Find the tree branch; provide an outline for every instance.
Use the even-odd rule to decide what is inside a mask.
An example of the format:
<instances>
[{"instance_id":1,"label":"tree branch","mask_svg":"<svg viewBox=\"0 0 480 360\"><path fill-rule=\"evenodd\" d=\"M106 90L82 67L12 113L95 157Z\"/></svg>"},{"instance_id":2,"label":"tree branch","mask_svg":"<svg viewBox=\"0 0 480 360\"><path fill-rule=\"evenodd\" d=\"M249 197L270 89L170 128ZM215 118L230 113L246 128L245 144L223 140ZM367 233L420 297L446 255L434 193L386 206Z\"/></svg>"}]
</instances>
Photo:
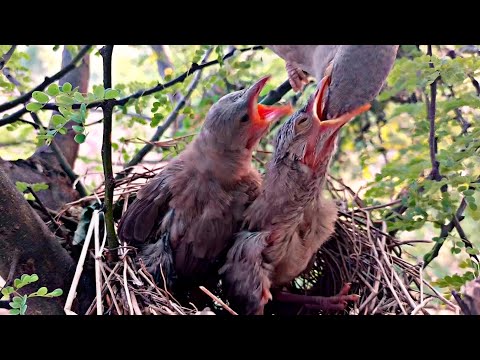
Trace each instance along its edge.
<instances>
[{"instance_id":1,"label":"tree branch","mask_svg":"<svg viewBox=\"0 0 480 360\"><path fill-rule=\"evenodd\" d=\"M70 165L68 161L65 157L62 151L58 146L55 139L50 144L53 151L60 165L63 170L67 175L72 182L76 184L75 187L82 198L88 196L88 192L83 185L80 180L77 182L78 176L73 170Z\"/></svg>"},{"instance_id":2,"label":"tree branch","mask_svg":"<svg viewBox=\"0 0 480 360\"><path fill-rule=\"evenodd\" d=\"M279 101L288 91L292 89L292 88L288 80L286 80L276 89L269 92L265 97L260 103L260 104L267 105L272 105Z\"/></svg>"},{"instance_id":3,"label":"tree branch","mask_svg":"<svg viewBox=\"0 0 480 360\"><path fill-rule=\"evenodd\" d=\"M184 81L189 76L205 68L220 63L217 59L200 65L195 63L185 72L176 78L164 84L159 84L152 88L138 91L135 93L121 99L113 101L114 106L123 106L131 99L136 99L141 97L150 95L168 88L176 84ZM26 108L23 108L18 111L0 120L0 127L13 122L17 121L17 119L27 112ZM233 50L225 55L222 60L225 60L231 57L235 54L235 51L243 52L263 49L263 46L255 46L253 47ZM41 110L58 110L58 106L54 104L46 104ZM87 108L95 108L103 105L101 102L93 102L87 105ZM73 104L71 109L80 109L80 104ZM0 109L5 105L0 105ZM38 89L37 88L31 91L32 92ZM16 105L23 101L19 101Z\"/></svg>"},{"instance_id":4,"label":"tree branch","mask_svg":"<svg viewBox=\"0 0 480 360\"><path fill-rule=\"evenodd\" d=\"M78 177L73 170L65 156L60 148L57 144L55 138L51 143L51 147L60 165L63 170L67 175L74 184ZM23 119L19 119L16 121L21 121L28 124L32 126L36 129L43 128L43 126L38 116L35 112L30 112L30 115L35 123L33 123ZM88 196L88 193L81 182L77 181L75 186L81 197ZM21 85L12 75L10 80L17 88ZM24 93L19 89L18 89L23 97ZM1 119L0 122L1 125Z\"/></svg>"},{"instance_id":5,"label":"tree branch","mask_svg":"<svg viewBox=\"0 0 480 360\"><path fill-rule=\"evenodd\" d=\"M25 107L21 109L12 114L1 119L0 120L0 127L14 122L18 120L21 116L28 112L28 111Z\"/></svg>"},{"instance_id":6,"label":"tree branch","mask_svg":"<svg viewBox=\"0 0 480 360\"><path fill-rule=\"evenodd\" d=\"M29 186L27 186L28 191L30 192L35 199L36 203L37 202L41 209L48 218L52 224L53 227L54 225L55 227L56 223L52 216L48 211L41 200L33 189Z\"/></svg>"},{"instance_id":7,"label":"tree branch","mask_svg":"<svg viewBox=\"0 0 480 360\"><path fill-rule=\"evenodd\" d=\"M117 105L121 106L125 105L128 101L132 99L136 99L141 97L150 95L168 88L178 83L185 81L186 78L190 76L196 72L219 63L219 60L214 60L198 65L197 63L193 63L189 69L185 72L176 78L164 84L159 84L149 89L140 90L135 93L118 100L113 101L116 107ZM261 46L248 47L250 48L237 49L236 51L243 52L263 49L263 47ZM52 110L56 110L57 106L53 104L46 104L42 109ZM87 105L87 108L99 107L103 104L100 102L93 102ZM231 57L235 54L235 50L233 50L226 54L223 58L223 61ZM80 104L76 104L72 105L73 110L80 108Z\"/></svg>"},{"instance_id":8,"label":"tree branch","mask_svg":"<svg viewBox=\"0 0 480 360\"><path fill-rule=\"evenodd\" d=\"M201 77L202 72L200 70L195 76L188 88L186 93L183 97L177 104L175 108L166 120L162 125L158 127L155 133L147 144L124 166L125 169L133 166L139 163L154 147L153 143L158 141L171 124L173 124L179 114L180 110L186 105L186 103L197 86ZM206 62L211 53L212 49L209 49L203 57L202 64ZM128 170L118 174L116 179L118 180L122 178L128 174Z\"/></svg>"},{"instance_id":9,"label":"tree branch","mask_svg":"<svg viewBox=\"0 0 480 360\"><path fill-rule=\"evenodd\" d=\"M9 61L15 50L17 45L12 45L10 49L0 58L0 70L2 70L7 63Z\"/></svg>"},{"instance_id":10,"label":"tree branch","mask_svg":"<svg viewBox=\"0 0 480 360\"><path fill-rule=\"evenodd\" d=\"M429 179L440 181L442 177L439 170L439 163L436 158L437 148L437 139L435 135L435 125L436 105L437 77L430 86L431 94L430 104L428 100L426 100L428 115L430 126L429 138L430 158L432 166L432 169L429 175ZM432 46L428 45L427 55L432 56ZM429 64L430 68L435 68L431 60Z\"/></svg>"},{"instance_id":11,"label":"tree branch","mask_svg":"<svg viewBox=\"0 0 480 360\"><path fill-rule=\"evenodd\" d=\"M49 85L63 77L66 74L75 68L77 63L79 62L90 49L93 45L85 45L79 52L71 62L65 67L51 77L46 77L44 81L33 89L21 96L14 100L5 103L0 106L0 112L3 112L16 106L23 103L27 102L31 97L34 91L41 91L45 89Z\"/></svg>"},{"instance_id":12,"label":"tree branch","mask_svg":"<svg viewBox=\"0 0 480 360\"><path fill-rule=\"evenodd\" d=\"M112 126L112 117L114 104L114 100L105 100L102 105L104 117L103 126L103 142L101 151L104 171L105 183L105 197L104 201L105 205L105 221L107 233L107 239L109 247L112 248L118 247L118 242L114 227L113 210L113 193L115 184L115 180L113 176L112 159L112 144L111 140ZM112 61L113 45L106 45L99 51L103 59L103 81L105 89L112 88Z\"/></svg>"},{"instance_id":13,"label":"tree branch","mask_svg":"<svg viewBox=\"0 0 480 360\"><path fill-rule=\"evenodd\" d=\"M424 261L423 268L426 268L438 255L440 250L443 245L444 240L453 229L454 227L454 219L456 218L457 220L462 217L462 216L467 204L465 199L463 198L454 216L454 218L449 224L441 226L441 231L439 237L443 240L439 240L433 247L431 251L424 256Z\"/></svg>"}]
</instances>

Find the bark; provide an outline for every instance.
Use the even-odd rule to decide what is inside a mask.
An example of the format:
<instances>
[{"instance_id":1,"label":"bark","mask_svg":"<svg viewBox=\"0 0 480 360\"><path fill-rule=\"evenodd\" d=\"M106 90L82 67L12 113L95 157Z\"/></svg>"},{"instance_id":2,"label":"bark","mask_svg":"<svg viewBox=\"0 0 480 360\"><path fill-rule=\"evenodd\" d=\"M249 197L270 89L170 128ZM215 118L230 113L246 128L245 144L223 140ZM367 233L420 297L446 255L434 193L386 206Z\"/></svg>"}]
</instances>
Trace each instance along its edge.
<instances>
[{"instance_id":1,"label":"bark","mask_svg":"<svg viewBox=\"0 0 480 360\"><path fill-rule=\"evenodd\" d=\"M23 275L36 273L39 277L39 281L19 290L23 294L32 292L45 285L50 291L60 287L67 294L74 268L73 261L36 213L18 191L12 182L0 167L0 276L10 281ZM59 298L30 298L27 303L28 307L27 314L63 314L63 306L66 294ZM9 273L14 275L9 279Z\"/></svg>"}]
</instances>

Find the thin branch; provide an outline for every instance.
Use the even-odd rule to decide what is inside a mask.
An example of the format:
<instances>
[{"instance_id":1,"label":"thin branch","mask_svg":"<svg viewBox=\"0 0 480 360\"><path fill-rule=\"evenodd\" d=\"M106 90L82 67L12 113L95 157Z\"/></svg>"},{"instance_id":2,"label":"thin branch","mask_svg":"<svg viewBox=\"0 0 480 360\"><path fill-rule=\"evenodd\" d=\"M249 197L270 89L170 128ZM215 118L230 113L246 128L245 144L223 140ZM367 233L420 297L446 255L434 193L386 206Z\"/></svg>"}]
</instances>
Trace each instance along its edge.
<instances>
[{"instance_id":1,"label":"thin branch","mask_svg":"<svg viewBox=\"0 0 480 360\"><path fill-rule=\"evenodd\" d=\"M88 196L88 192L83 185L79 179L78 181L78 176L73 170L69 164L63 153L54 140L53 139L50 145L59 162L60 165L69 178L75 185L76 190L77 190L82 198Z\"/></svg>"},{"instance_id":2,"label":"thin branch","mask_svg":"<svg viewBox=\"0 0 480 360\"><path fill-rule=\"evenodd\" d=\"M18 45L12 45L10 49L0 58L0 69L1 71L10 59L14 52L17 46Z\"/></svg>"},{"instance_id":3,"label":"thin branch","mask_svg":"<svg viewBox=\"0 0 480 360\"><path fill-rule=\"evenodd\" d=\"M28 112L28 111L25 107L21 109L12 114L1 119L0 120L0 127L14 122L18 120L21 116Z\"/></svg>"},{"instance_id":4,"label":"thin branch","mask_svg":"<svg viewBox=\"0 0 480 360\"><path fill-rule=\"evenodd\" d=\"M217 59L200 65L195 63L184 73L171 81L164 84L159 84L152 88L145 90L141 90L131 95L113 102L115 107L117 105L124 106L130 99L134 99L153 94L168 88L176 84L184 81L189 76L202 69L220 63ZM25 107L16 112L0 120L0 127L15 121L24 114L28 112ZM236 51L243 52L264 49L261 45L242 49L237 49ZM54 104L46 104L41 110L54 110L58 111L58 106ZM95 108L101 106L102 102L93 102L87 105L87 108ZM223 61L231 57L236 53L234 49L223 57ZM80 104L73 104L71 109L80 109ZM0 109L6 105L6 104L0 106ZM31 92L35 91L38 87L31 91ZM0 110L1 113L4 110Z\"/></svg>"},{"instance_id":5,"label":"thin branch","mask_svg":"<svg viewBox=\"0 0 480 360\"><path fill-rule=\"evenodd\" d=\"M430 157L432 168L429 178L437 181L441 180L441 177L439 169L439 163L436 158L437 148L437 139L435 135L435 125L436 105L437 79L435 79L430 86L431 94L431 98L429 103L427 100L428 113L428 117L430 125L429 139ZM428 45L427 55L432 56L432 46ZM430 68L435 68L431 60L429 64Z\"/></svg>"},{"instance_id":6,"label":"thin branch","mask_svg":"<svg viewBox=\"0 0 480 360\"><path fill-rule=\"evenodd\" d=\"M288 80L286 80L276 89L269 92L265 97L260 103L260 104L267 105L272 105L279 101L288 91L292 89L292 88Z\"/></svg>"},{"instance_id":7,"label":"thin branch","mask_svg":"<svg viewBox=\"0 0 480 360\"><path fill-rule=\"evenodd\" d=\"M149 89L140 90L135 93L118 100L113 101L115 106L124 106L129 100L151 95L173 86L178 83L184 82L186 78L203 69L214 65L219 64L219 60L217 59L199 65L194 62L188 70L174 79L164 84L159 83L159 84ZM243 52L263 49L263 46L255 46L247 48L232 50L223 57L223 61L233 56L236 51L243 53ZM58 107L54 104L46 104L42 109L51 110L57 110ZM87 105L87 108L93 108L101 106L102 102L93 102ZM71 108L76 109L80 108L80 104L73 104Z\"/></svg>"},{"instance_id":8,"label":"thin branch","mask_svg":"<svg viewBox=\"0 0 480 360\"><path fill-rule=\"evenodd\" d=\"M52 225L56 225L56 222L41 200L33 189L29 186L27 188L28 190L33 196L43 212L49 219L51 221Z\"/></svg>"},{"instance_id":9,"label":"thin branch","mask_svg":"<svg viewBox=\"0 0 480 360\"><path fill-rule=\"evenodd\" d=\"M93 45L87 45L82 48L74 59L65 67L51 77L46 77L44 81L33 89L21 96L14 100L5 103L0 106L0 112L10 109L20 104L27 102L31 98L34 91L41 91L45 89L49 85L61 78L66 74L74 69L76 65L84 56L90 49Z\"/></svg>"},{"instance_id":10,"label":"thin branch","mask_svg":"<svg viewBox=\"0 0 480 360\"><path fill-rule=\"evenodd\" d=\"M6 67L2 69L2 73L4 74L8 81L9 81L14 85L17 87L21 86L20 85L19 81L12 75L9 68L7 67ZM23 95L22 91L21 93L20 91L20 95Z\"/></svg>"},{"instance_id":11,"label":"thin branch","mask_svg":"<svg viewBox=\"0 0 480 360\"><path fill-rule=\"evenodd\" d=\"M111 139L112 127L112 117L114 104L114 100L105 100L102 105L104 117L103 126L103 132L102 157L105 181L105 197L104 201L106 209L105 210L105 220L107 232L107 240L110 248L115 248L119 245L115 231L113 215L113 192L115 184L115 180L113 176L112 159L112 143ZM103 81L105 89L112 88L112 61L113 45L106 45L99 51L103 59Z\"/></svg>"},{"instance_id":12,"label":"thin branch","mask_svg":"<svg viewBox=\"0 0 480 360\"><path fill-rule=\"evenodd\" d=\"M424 257L424 263L423 268L426 268L431 261L438 256L438 254L443 244L443 241L438 241L429 253L427 253L431 255ZM441 227L441 231L439 237L445 239L448 235L454 228L454 222L453 219L450 223ZM458 219L462 217L464 211L467 205L465 198L463 198L454 216Z\"/></svg>"},{"instance_id":13,"label":"thin branch","mask_svg":"<svg viewBox=\"0 0 480 360\"><path fill-rule=\"evenodd\" d=\"M152 88L138 91L133 94L118 100L113 101L114 106L118 105L123 106L131 99L136 99L141 97L150 95L168 88L176 84L184 81L189 76L205 68L219 63L219 60L213 60L203 64L199 65L195 63L185 72L176 78L164 84L159 84ZM27 112L28 112L25 107L16 112L0 120L0 127L7 124L14 122L21 116ZM252 47L233 50L226 54L223 58L223 61L233 56L236 51L243 53L243 52L263 49L262 45ZM58 110L58 106L54 104L46 104L41 110ZM93 102L87 105L87 108L95 108L103 105L101 102ZM80 109L80 104L73 104L71 109ZM9 103L0 106L0 109L4 106ZM15 103L15 105L22 102L22 101ZM38 87L31 91L31 92L35 91ZM4 110L0 110L1 113Z\"/></svg>"},{"instance_id":14,"label":"thin branch","mask_svg":"<svg viewBox=\"0 0 480 360\"><path fill-rule=\"evenodd\" d=\"M174 123L180 111L185 105L191 95L198 84L200 80L201 75L201 71L196 74L194 79L189 86L186 93L182 99L178 103L173 111L162 125L158 127L155 133L150 140L123 168L128 168L137 165L154 147L154 143L158 141L170 125ZM208 50L203 58L203 65L206 61L211 53L212 49ZM118 174L116 180L120 179L129 173L125 171L120 174Z\"/></svg>"}]
</instances>

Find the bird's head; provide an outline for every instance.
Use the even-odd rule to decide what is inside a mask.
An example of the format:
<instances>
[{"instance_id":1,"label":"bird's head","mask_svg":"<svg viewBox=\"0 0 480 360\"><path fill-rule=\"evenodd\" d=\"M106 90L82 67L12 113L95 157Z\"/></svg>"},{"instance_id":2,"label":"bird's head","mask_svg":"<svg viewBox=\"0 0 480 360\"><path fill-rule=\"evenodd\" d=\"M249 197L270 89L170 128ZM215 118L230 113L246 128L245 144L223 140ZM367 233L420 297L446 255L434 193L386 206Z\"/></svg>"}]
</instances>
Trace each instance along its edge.
<instances>
[{"instance_id":1,"label":"bird's head","mask_svg":"<svg viewBox=\"0 0 480 360\"><path fill-rule=\"evenodd\" d=\"M326 120L324 113L324 103L326 98L326 94L331 78L327 76L322 79L315 92L304 107L296 112L292 116L282 127L277 135L276 142L276 151L275 156L277 160L288 158L292 161L302 163L314 173L326 171L336 146L336 142L340 129L357 115L369 109L371 104L365 104L350 112L346 113L335 119Z\"/></svg>"},{"instance_id":2,"label":"bird's head","mask_svg":"<svg viewBox=\"0 0 480 360\"><path fill-rule=\"evenodd\" d=\"M290 105L269 106L258 103L258 98L261 91L269 79L269 76L262 78L248 88L227 94L218 100L210 109L207 115L202 131L206 130L209 133L215 136L217 141L225 145L227 149L236 150L241 150L245 149L252 150L266 133L270 125L282 117L290 114L294 111Z\"/></svg>"}]
</instances>

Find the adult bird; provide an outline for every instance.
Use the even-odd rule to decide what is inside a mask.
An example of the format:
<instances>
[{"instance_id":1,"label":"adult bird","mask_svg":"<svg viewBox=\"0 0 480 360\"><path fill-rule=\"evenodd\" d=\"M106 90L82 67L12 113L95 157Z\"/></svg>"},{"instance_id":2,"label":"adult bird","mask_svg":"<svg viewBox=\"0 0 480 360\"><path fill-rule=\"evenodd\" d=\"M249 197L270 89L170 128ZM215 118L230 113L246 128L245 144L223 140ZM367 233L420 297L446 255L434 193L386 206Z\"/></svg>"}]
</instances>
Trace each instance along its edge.
<instances>
[{"instance_id":1,"label":"adult bird","mask_svg":"<svg viewBox=\"0 0 480 360\"><path fill-rule=\"evenodd\" d=\"M387 77L393 66L397 53L399 45L265 45L286 61L286 67L290 82L294 91L299 91L308 81L307 73L318 81L326 75L331 75L331 84L327 98L325 119L331 119L336 118L342 114L349 112L374 99L381 90Z\"/></svg>"},{"instance_id":2,"label":"adult bird","mask_svg":"<svg viewBox=\"0 0 480 360\"><path fill-rule=\"evenodd\" d=\"M119 224L118 233L121 240L140 248L139 255L143 260L148 270L161 285L165 280L169 288L176 282L188 286L199 283L213 275L218 278L218 263L234 233L239 227L244 209L258 194L258 189L261 181L260 176L251 163L253 150L272 122L292 112L291 106L266 106L257 103L259 95L269 77L264 77L246 89L228 94L219 99L209 110L199 134L178 157L169 162L167 166L138 192L137 197L124 214Z\"/></svg>"},{"instance_id":3,"label":"adult bird","mask_svg":"<svg viewBox=\"0 0 480 360\"><path fill-rule=\"evenodd\" d=\"M335 119L324 121L324 99L329 80L327 75L305 107L295 113L280 129L276 138L274 157L269 163L267 172L259 195L245 213L244 230L238 233L227 255L226 261L220 271L225 292L234 309L242 314L262 314L264 306L272 297L273 289L275 301L284 301L304 304L308 307L330 311L343 310L347 301L354 301L359 298L355 295L349 295L348 283L337 296L329 297L305 296L286 293L279 289L305 271L318 250L332 235L337 217L337 209L335 203L322 198L322 190L331 159L336 147L336 140L340 130L349 120L368 109L370 105L364 105Z\"/></svg>"}]
</instances>

